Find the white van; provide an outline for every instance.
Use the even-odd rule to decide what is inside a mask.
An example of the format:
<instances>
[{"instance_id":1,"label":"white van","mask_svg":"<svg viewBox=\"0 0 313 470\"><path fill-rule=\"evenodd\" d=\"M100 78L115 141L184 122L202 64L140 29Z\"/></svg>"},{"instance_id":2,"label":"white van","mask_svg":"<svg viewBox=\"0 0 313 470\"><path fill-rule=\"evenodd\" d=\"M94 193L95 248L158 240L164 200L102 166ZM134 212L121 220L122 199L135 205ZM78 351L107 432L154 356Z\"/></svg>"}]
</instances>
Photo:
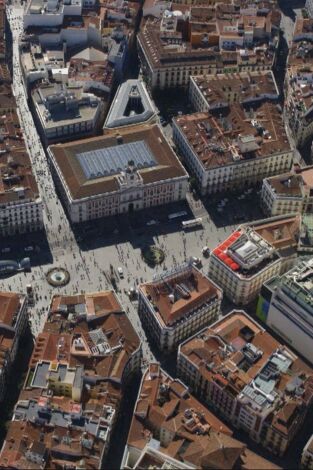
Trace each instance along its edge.
<instances>
[{"instance_id":1,"label":"white van","mask_svg":"<svg viewBox=\"0 0 313 470\"><path fill-rule=\"evenodd\" d=\"M123 269L120 267L118 267L117 270L120 278L123 279L124 277Z\"/></svg>"}]
</instances>

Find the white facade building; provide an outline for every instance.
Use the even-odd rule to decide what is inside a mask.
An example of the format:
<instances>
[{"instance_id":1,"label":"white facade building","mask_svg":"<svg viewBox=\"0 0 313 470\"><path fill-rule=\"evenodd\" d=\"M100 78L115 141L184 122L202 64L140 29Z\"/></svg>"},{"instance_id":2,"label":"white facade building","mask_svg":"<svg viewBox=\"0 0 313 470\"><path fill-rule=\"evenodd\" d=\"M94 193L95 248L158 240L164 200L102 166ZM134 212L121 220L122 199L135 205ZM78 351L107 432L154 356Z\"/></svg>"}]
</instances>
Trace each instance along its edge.
<instances>
[{"instance_id":1,"label":"white facade building","mask_svg":"<svg viewBox=\"0 0 313 470\"><path fill-rule=\"evenodd\" d=\"M44 80L48 81L49 77L49 73L52 73L54 78L60 74L64 75L64 69L65 65L64 58L64 50L56 49L44 50L38 41L32 38L28 41L23 41L20 46L20 63L25 83L27 88L33 83L39 80ZM67 72L66 74L66 80L67 78Z\"/></svg>"},{"instance_id":2,"label":"white facade building","mask_svg":"<svg viewBox=\"0 0 313 470\"><path fill-rule=\"evenodd\" d=\"M39 125L42 137L47 144L55 142L60 142L83 136L94 135L100 127L102 123L104 108L102 101L92 93L85 93L81 87L52 84L40 86L33 91L32 98L36 115L37 121Z\"/></svg>"},{"instance_id":3,"label":"white facade building","mask_svg":"<svg viewBox=\"0 0 313 470\"><path fill-rule=\"evenodd\" d=\"M173 351L180 342L203 327L212 323L218 318L222 297L222 291L209 279L198 271L190 262L155 277L152 282L146 283L139 286L139 299L138 310L139 316L145 328L160 349L166 353Z\"/></svg>"},{"instance_id":4,"label":"white facade building","mask_svg":"<svg viewBox=\"0 0 313 470\"><path fill-rule=\"evenodd\" d=\"M75 223L86 221L101 217L112 216L177 201L184 200L188 187L188 175L157 125L137 125L132 127L120 128L118 135L115 130L107 131L105 135L83 141L72 142L67 144L50 146L48 152L53 173L60 190L71 221Z\"/></svg>"},{"instance_id":5,"label":"white facade building","mask_svg":"<svg viewBox=\"0 0 313 470\"><path fill-rule=\"evenodd\" d=\"M0 235L4 236L37 231L43 229L43 207L41 199L39 195L34 198L31 194L29 198L18 197L20 195L24 195L30 191L23 188L17 188L16 190L11 192L14 198L11 199L7 193L6 195L8 200L5 203L0 196Z\"/></svg>"},{"instance_id":6,"label":"white facade building","mask_svg":"<svg viewBox=\"0 0 313 470\"><path fill-rule=\"evenodd\" d=\"M227 114L213 113L198 113L178 117L173 120L173 139L190 173L195 177L201 194L209 194L251 186L261 181L265 177L281 173L290 169L293 159L293 151L290 146L285 131L281 114L277 109L276 105L269 103L262 103L255 112L255 116L262 116L267 124L260 124L257 119L251 119L248 112L238 104L233 104ZM264 137L259 136L262 131Z\"/></svg>"},{"instance_id":7,"label":"white facade building","mask_svg":"<svg viewBox=\"0 0 313 470\"><path fill-rule=\"evenodd\" d=\"M297 256L298 244L300 232L301 219L300 215L290 215L261 220L253 224L242 225L211 252L208 275L223 289L224 294L236 304L245 305L252 301L257 297L264 282L277 274L285 272L293 266Z\"/></svg>"},{"instance_id":8,"label":"white facade building","mask_svg":"<svg viewBox=\"0 0 313 470\"><path fill-rule=\"evenodd\" d=\"M157 122L157 109L150 97L143 81L135 79L130 79L120 85L113 100L104 125L104 128L116 128L138 124Z\"/></svg>"},{"instance_id":9,"label":"white facade building","mask_svg":"<svg viewBox=\"0 0 313 470\"><path fill-rule=\"evenodd\" d=\"M250 227L243 227L235 232L212 252L210 257L208 274L223 290L226 296L236 304L244 306L256 298L264 282L281 271L281 260L274 247L270 244Z\"/></svg>"},{"instance_id":10,"label":"white facade building","mask_svg":"<svg viewBox=\"0 0 313 470\"><path fill-rule=\"evenodd\" d=\"M24 15L24 28L26 29L31 26L40 27L54 27L62 25L64 20L65 16L74 16L78 17L82 15L82 0L30 0L27 5Z\"/></svg>"},{"instance_id":11,"label":"white facade building","mask_svg":"<svg viewBox=\"0 0 313 470\"><path fill-rule=\"evenodd\" d=\"M313 364L313 303L312 299L313 277L313 258L307 262L301 262L297 267L293 268L281 277L277 276L267 282L261 292L258 308L258 316L279 335L283 338L283 340L297 351L304 357Z\"/></svg>"},{"instance_id":12,"label":"white facade building","mask_svg":"<svg viewBox=\"0 0 313 470\"><path fill-rule=\"evenodd\" d=\"M261 194L261 205L266 215L273 216L301 212L311 212L313 207L313 167L306 167L304 168L296 168L294 171L277 176L264 179Z\"/></svg>"}]
</instances>

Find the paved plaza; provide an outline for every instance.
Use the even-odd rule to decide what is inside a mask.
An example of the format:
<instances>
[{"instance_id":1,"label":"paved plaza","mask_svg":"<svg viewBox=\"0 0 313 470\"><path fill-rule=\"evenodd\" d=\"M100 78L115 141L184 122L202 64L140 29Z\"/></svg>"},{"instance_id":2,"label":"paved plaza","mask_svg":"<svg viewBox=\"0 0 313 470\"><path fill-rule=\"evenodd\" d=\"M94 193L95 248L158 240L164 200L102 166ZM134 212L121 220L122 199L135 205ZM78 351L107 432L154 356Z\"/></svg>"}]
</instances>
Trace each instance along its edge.
<instances>
[{"instance_id":1,"label":"paved plaza","mask_svg":"<svg viewBox=\"0 0 313 470\"><path fill-rule=\"evenodd\" d=\"M127 293L130 287L135 287L139 283L151 279L155 273L181 263L193 256L201 258L203 262L202 270L207 273L207 260L202 257L202 248L207 245L211 250L233 230L234 224L218 227L212 220L201 201L195 201L190 194L184 208L190 212L190 217L203 217L203 229L183 233L180 221L168 222L168 214L178 209L174 207L157 208L145 213L139 213L120 219L115 229L111 220L94 221L79 233L81 240L79 245L65 214L61 203L57 197L45 154L28 107L18 59L18 39L22 32L22 23L23 9L19 6L8 6L8 13L13 35L13 50L14 92L20 111L21 124L24 130L26 143L28 147L44 206L44 215L45 233L30 235L19 240L19 246L11 249L10 255L1 255L2 260L9 257L15 259L18 250L23 251L23 244L38 246L39 253L30 253L32 268L30 273L19 273L11 277L0 279L0 289L21 292L25 292L27 283L33 285L35 296L35 305L31 310L30 322L34 337L43 329L52 295L59 293L73 294L113 288L107 275L112 264L115 273L120 266L124 273L124 279L117 278L118 294L124 307L143 342L144 357L148 360L153 358L137 314L136 303L131 302ZM142 260L140 248L147 244L154 244L161 247L165 252L166 256L163 264L153 269ZM46 281L46 273L53 267L64 267L70 273L70 282L63 288L54 288ZM149 218L161 222L154 225L146 225ZM50 258L46 253L50 248Z\"/></svg>"}]
</instances>

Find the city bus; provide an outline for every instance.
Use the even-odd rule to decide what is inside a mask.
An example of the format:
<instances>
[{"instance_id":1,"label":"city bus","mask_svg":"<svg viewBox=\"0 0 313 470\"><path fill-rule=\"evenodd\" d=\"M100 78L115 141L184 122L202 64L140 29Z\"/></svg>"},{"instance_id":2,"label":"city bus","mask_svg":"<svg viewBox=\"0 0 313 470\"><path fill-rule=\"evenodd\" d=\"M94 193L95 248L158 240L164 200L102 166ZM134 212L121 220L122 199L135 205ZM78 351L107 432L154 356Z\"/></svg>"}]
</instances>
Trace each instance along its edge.
<instances>
[{"instance_id":1,"label":"city bus","mask_svg":"<svg viewBox=\"0 0 313 470\"><path fill-rule=\"evenodd\" d=\"M174 220L174 219L182 217L187 215L187 212L185 211L181 211L179 212L173 213L168 215L168 219L170 220Z\"/></svg>"},{"instance_id":2,"label":"city bus","mask_svg":"<svg viewBox=\"0 0 313 470\"><path fill-rule=\"evenodd\" d=\"M187 229L199 226L202 226L202 218L199 217L194 219L183 221L182 224L183 229Z\"/></svg>"}]
</instances>

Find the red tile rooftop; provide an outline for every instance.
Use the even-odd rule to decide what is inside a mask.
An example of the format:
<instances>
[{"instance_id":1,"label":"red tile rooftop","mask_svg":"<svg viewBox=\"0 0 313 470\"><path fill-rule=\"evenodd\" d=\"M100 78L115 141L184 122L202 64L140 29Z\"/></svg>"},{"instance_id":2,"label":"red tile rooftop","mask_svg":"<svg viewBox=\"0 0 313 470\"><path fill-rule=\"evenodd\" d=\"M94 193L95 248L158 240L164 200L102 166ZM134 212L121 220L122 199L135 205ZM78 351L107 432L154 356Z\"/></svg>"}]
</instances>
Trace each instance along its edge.
<instances>
[{"instance_id":1,"label":"red tile rooftop","mask_svg":"<svg viewBox=\"0 0 313 470\"><path fill-rule=\"evenodd\" d=\"M188 391L187 387L178 380L170 377L162 369L154 367L154 373L151 375L151 363L149 369L144 373L127 441L131 453L135 450L137 455L153 437L160 441L160 451L169 456L182 462L192 464L197 468L242 469L273 469L277 467L247 449L245 445L231 437L232 433L228 427L198 402ZM166 440L165 435L170 437Z\"/></svg>"},{"instance_id":2,"label":"red tile rooftop","mask_svg":"<svg viewBox=\"0 0 313 470\"><path fill-rule=\"evenodd\" d=\"M171 178L186 177L187 174L185 170L157 125L137 125L119 129L118 133L114 130L110 131L106 130L105 135L93 138L78 141L74 141L64 144L53 145L49 147L56 163L60 170L74 200L107 193L119 190L120 186L117 177L120 173L100 177L96 177L88 179L84 173L77 157L77 154L94 150L118 146L117 136L120 136L124 144L132 143L142 141L147 145L156 161L154 166L137 170L142 178L144 184L149 184Z\"/></svg>"},{"instance_id":3,"label":"red tile rooftop","mask_svg":"<svg viewBox=\"0 0 313 470\"><path fill-rule=\"evenodd\" d=\"M293 359L290 371L281 374L281 378L276 387L283 392L292 374L299 374L303 371L313 377L313 371L283 346L243 311L233 311L225 317L219 320L190 339L183 342L180 348L182 354L198 367L201 375L209 381L216 381L228 389L235 397L254 379L274 352L281 348L286 349ZM244 355L240 352L247 343L251 344L258 350L262 351L262 355L258 356L254 363L244 364ZM226 355L221 352L226 343L231 345L233 350Z\"/></svg>"},{"instance_id":4,"label":"red tile rooftop","mask_svg":"<svg viewBox=\"0 0 313 470\"><path fill-rule=\"evenodd\" d=\"M0 324L2 323L5 325L12 326L14 322L15 318L15 314L18 313L21 303L21 297L19 294L6 292L0 292Z\"/></svg>"},{"instance_id":5,"label":"red tile rooftop","mask_svg":"<svg viewBox=\"0 0 313 470\"><path fill-rule=\"evenodd\" d=\"M217 116L213 113L196 113L175 118L174 123L179 129L191 147L194 153L205 169L215 168L233 164L251 158L263 158L277 152L291 152L281 113L276 104L270 103L263 103L254 111L253 116L249 118L249 113L237 103L232 104L228 106ZM262 137L257 128L258 123L262 123L263 135Z\"/></svg>"},{"instance_id":6,"label":"red tile rooftop","mask_svg":"<svg viewBox=\"0 0 313 470\"><path fill-rule=\"evenodd\" d=\"M220 74L202 75L194 76L193 79L199 88L201 92L210 106L216 106L222 102L226 103L232 101L241 103L245 101L255 99L257 102L263 96L272 96L272 99L278 98L279 94L273 75L271 71L252 71L247 72Z\"/></svg>"},{"instance_id":7,"label":"red tile rooftop","mask_svg":"<svg viewBox=\"0 0 313 470\"><path fill-rule=\"evenodd\" d=\"M9 203L19 201L20 197L18 191L19 188L24 190L24 200L28 199L33 200L39 198L39 193L36 181L32 171L30 159L25 146L23 135L16 110L17 106L10 86L3 83L0 87L0 120L0 127L3 138L0 144L0 205Z\"/></svg>"},{"instance_id":8,"label":"red tile rooftop","mask_svg":"<svg viewBox=\"0 0 313 470\"><path fill-rule=\"evenodd\" d=\"M256 233L257 233L269 243L276 249L278 250L295 247L297 246L300 232L301 216L297 215L292 217L288 216L279 217L279 219L275 218L270 219L266 222L263 221L252 224L251 225Z\"/></svg>"},{"instance_id":9,"label":"red tile rooftop","mask_svg":"<svg viewBox=\"0 0 313 470\"><path fill-rule=\"evenodd\" d=\"M180 319L186 316L191 311L220 296L221 292L210 280L194 267L190 267L179 271L174 275L164 275L163 279L142 284L140 288L149 300L155 307L162 320L165 325L171 325Z\"/></svg>"},{"instance_id":10,"label":"red tile rooftop","mask_svg":"<svg viewBox=\"0 0 313 470\"><path fill-rule=\"evenodd\" d=\"M37 362L41 360L59 361L68 364L73 367L83 365L88 376L114 377L118 383L121 379L129 357L140 347L140 339L123 310L115 294L111 290L97 293L71 296L53 296L49 316L42 333L38 336L31 361L30 367L34 367ZM106 351L110 351L110 354L104 353L97 349L94 336L101 338L105 344Z\"/></svg>"}]
</instances>

